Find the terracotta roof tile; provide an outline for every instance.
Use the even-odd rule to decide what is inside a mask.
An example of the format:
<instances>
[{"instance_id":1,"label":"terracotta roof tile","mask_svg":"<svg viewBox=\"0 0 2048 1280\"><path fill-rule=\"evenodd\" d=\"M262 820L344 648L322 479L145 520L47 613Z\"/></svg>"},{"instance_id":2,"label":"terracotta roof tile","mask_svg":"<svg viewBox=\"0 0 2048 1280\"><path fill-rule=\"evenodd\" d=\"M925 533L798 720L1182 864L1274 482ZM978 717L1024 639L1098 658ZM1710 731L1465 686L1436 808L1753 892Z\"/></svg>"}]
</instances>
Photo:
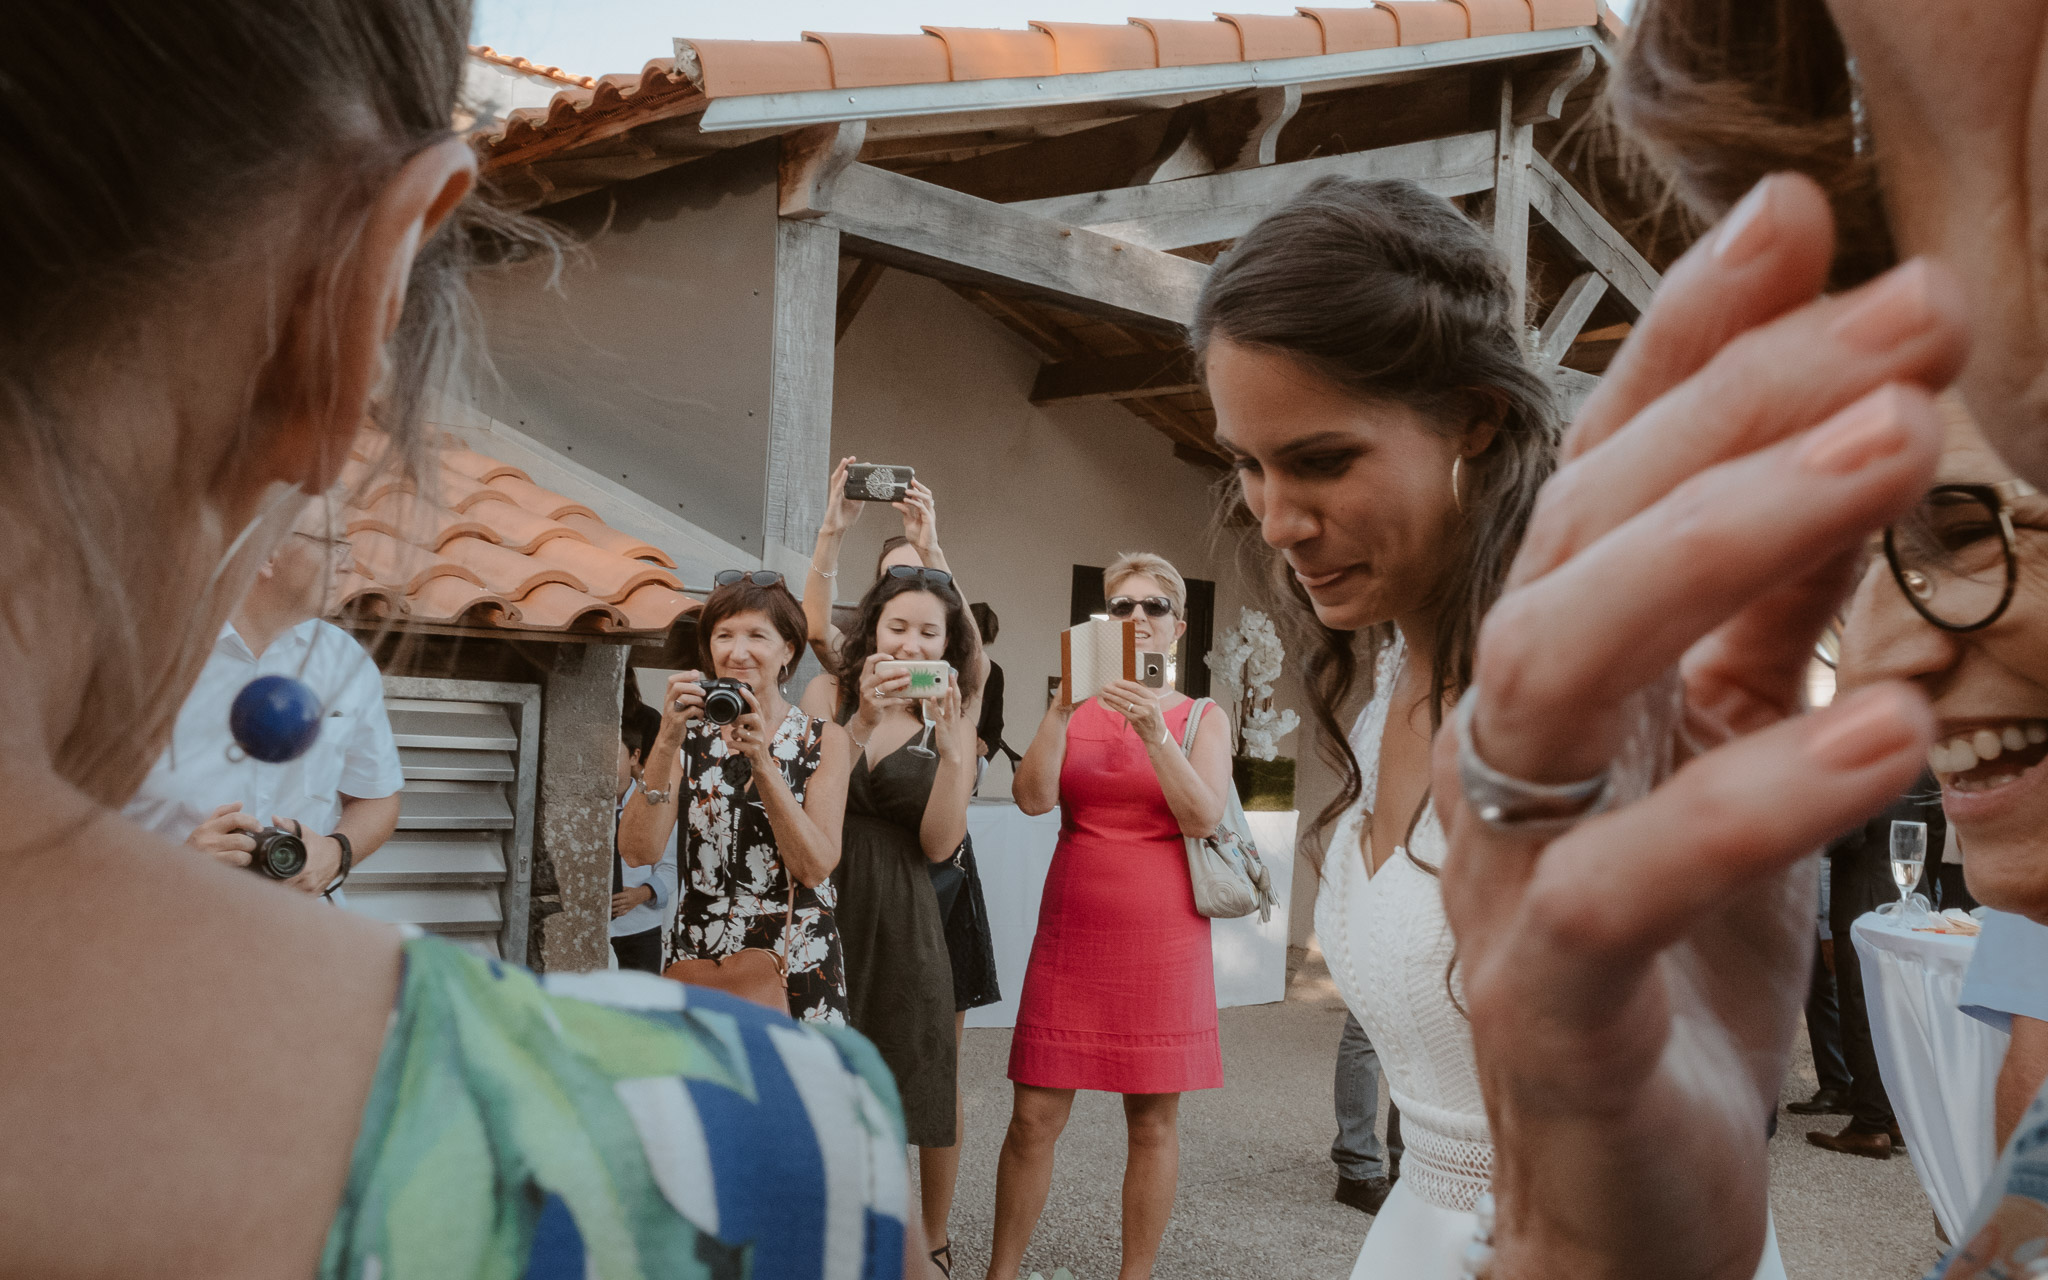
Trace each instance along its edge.
<instances>
[{"instance_id":1,"label":"terracotta roof tile","mask_svg":"<svg viewBox=\"0 0 2048 1280\"><path fill-rule=\"evenodd\" d=\"M358 619L384 619L516 631L662 632L699 606L681 590L669 557L643 541L603 523L587 507L533 484L523 471L457 446L443 447L433 500L421 499L410 482L384 478L365 460L383 452L376 433L366 428L354 447L348 476L357 491L376 495L347 505L342 516L354 548L353 563L339 576L336 612ZM537 513L542 510L561 512L559 520Z\"/></svg>"},{"instance_id":2,"label":"terracotta roof tile","mask_svg":"<svg viewBox=\"0 0 2048 1280\"><path fill-rule=\"evenodd\" d=\"M648 561L670 569L676 569L675 560L658 548L610 526L592 516L572 514L561 517L561 522L601 549L634 559Z\"/></svg>"},{"instance_id":3,"label":"terracotta roof tile","mask_svg":"<svg viewBox=\"0 0 2048 1280\"><path fill-rule=\"evenodd\" d=\"M832 88L848 88L948 81L951 77L946 42L935 34L856 34L804 32L805 39L822 45L828 54Z\"/></svg>"},{"instance_id":4,"label":"terracotta roof tile","mask_svg":"<svg viewBox=\"0 0 2048 1280\"><path fill-rule=\"evenodd\" d=\"M1058 73L1052 35L1040 29L1012 30L926 26L924 30L946 42L952 80L959 81L1054 75Z\"/></svg>"},{"instance_id":5,"label":"terracotta roof tile","mask_svg":"<svg viewBox=\"0 0 2048 1280\"><path fill-rule=\"evenodd\" d=\"M1151 33L1142 26L1130 23L1122 25L1034 21L1031 26L1047 33L1053 39L1058 73L1071 74L1153 68L1157 66L1157 49Z\"/></svg>"},{"instance_id":6,"label":"terracotta roof tile","mask_svg":"<svg viewBox=\"0 0 2048 1280\"><path fill-rule=\"evenodd\" d=\"M1469 19L1468 35L1473 37L1530 31L1533 25L1533 16L1528 0L1457 0L1467 11Z\"/></svg>"},{"instance_id":7,"label":"terracotta roof tile","mask_svg":"<svg viewBox=\"0 0 2048 1280\"><path fill-rule=\"evenodd\" d=\"M589 507L547 490L520 476L501 476L491 481L487 487L493 494L505 494L517 505L531 513L550 520L559 521L565 516L573 514L594 517L595 513ZM479 492L478 498L488 496Z\"/></svg>"},{"instance_id":8,"label":"terracotta roof tile","mask_svg":"<svg viewBox=\"0 0 2048 1280\"><path fill-rule=\"evenodd\" d=\"M592 77L575 75L555 66L538 64L523 57L503 55L487 45L473 45L468 48L472 55L484 61L526 73L586 88L596 88L597 80Z\"/></svg>"},{"instance_id":9,"label":"terracotta roof tile","mask_svg":"<svg viewBox=\"0 0 2048 1280\"><path fill-rule=\"evenodd\" d=\"M687 42L694 65L682 67L707 98L834 88L831 61L823 45L809 40L786 42L723 40L691 40Z\"/></svg>"},{"instance_id":10,"label":"terracotta roof tile","mask_svg":"<svg viewBox=\"0 0 2048 1280\"><path fill-rule=\"evenodd\" d=\"M1466 38L1469 34L1469 17L1463 6L1453 0L1379 0L1376 6L1392 13L1397 20L1401 45L1405 46Z\"/></svg>"},{"instance_id":11,"label":"terracotta roof tile","mask_svg":"<svg viewBox=\"0 0 2048 1280\"><path fill-rule=\"evenodd\" d=\"M559 583L549 583L538 588L520 602L520 624L530 630L584 630L607 631L627 629L628 622L618 609L595 597Z\"/></svg>"},{"instance_id":12,"label":"terracotta roof tile","mask_svg":"<svg viewBox=\"0 0 2048 1280\"><path fill-rule=\"evenodd\" d=\"M1392 47L1400 44L1398 23L1390 10L1376 5L1363 8L1303 8L1298 11L1314 19L1322 26L1324 49L1329 54Z\"/></svg>"},{"instance_id":13,"label":"terracotta roof tile","mask_svg":"<svg viewBox=\"0 0 2048 1280\"><path fill-rule=\"evenodd\" d=\"M1541 30L1594 25L1600 21L1602 6L1595 0L1527 0L1532 11L1534 29Z\"/></svg>"},{"instance_id":14,"label":"terracotta roof tile","mask_svg":"<svg viewBox=\"0 0 2048 1280\"><path fill-rule=\"evenodd\" d=\"M566 570L581 580L581 588L606 601L618 602L646 583L657 583L679 591L682 584L671 571L660 566L620 556L593 546L579 539L549 542L536 552L534 559Z\"/></svg>"},{"instance_id":15,"label":"terracotta roof tile","mask_svg":"<svg viewBox=\"0 0 2048 1280\"><path fill-rule=\"evenodd\" d=\"M488 168L528 163L573 148L584 136L613 136L638 120L673 119L715 98L891 85L1128 71L1343 53L1504 33L1595 25L1616 34L1622 26L1600 0L1379 0L1371 5L1300 8L1295 16L1220 14L1215 21L1133 18L1128 25L1033 21L1027 31L926 26L923 35L808 32L794 41L681 40L676 58L650 61L637 76L571 77L545 108L514 110L503 122L473 135ZM539 75L554 75L557 70L473 46L473 56ZM575 127L593 116L601 119L597 134Z\"/></svg>"},{"instance_id":16,"label":"terracotta roof tile","mask_svg":"<svg viewBox=\"0 0 2048 1280\"><path fill-rule=\"evenodd\" d=\"M1235 27L1239 33L1243 60L1247 61L1319 55L1324 52L1321 24L1310 16L1251 15L1218 13L1218 21Z\"/></svg>"},{"instance_id":17,"label":"terracotta roof tile","mask_svg":"<svg viewBox=\"0 0 2048 1280\"><path fill-rule=\"evenodd\" d=\"M1158 54L1158 66L1165 67L1210 64L1241 60L1241 46L1236 28L1225 23L1210 21L1132 18L1132 22L1149 30L1155 38Z\"/></svg>"}]
</instances>

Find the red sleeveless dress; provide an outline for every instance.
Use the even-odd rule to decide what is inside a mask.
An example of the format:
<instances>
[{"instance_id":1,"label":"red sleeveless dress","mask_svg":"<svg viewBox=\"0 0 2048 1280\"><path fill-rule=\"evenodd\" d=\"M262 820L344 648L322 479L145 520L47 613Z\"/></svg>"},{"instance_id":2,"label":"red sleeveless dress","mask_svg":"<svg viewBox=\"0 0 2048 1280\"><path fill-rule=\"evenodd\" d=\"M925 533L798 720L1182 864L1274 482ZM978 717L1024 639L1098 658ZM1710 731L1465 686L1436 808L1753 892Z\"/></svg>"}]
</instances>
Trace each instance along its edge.
<instances>
[{"instance_id":1,"label":"red sleeveless dress","mask_svg":"<svg viewBox=\"0 0 2048 1280\"><path fill-rule=\"evenodd\" d=\"M1062 831L1047 878L1015 1028L1008 1074L1014 1082L1041 1087L1135 1093L1171 1093L1222 1087L1209 920L1196 913L1183 840L1142 743L1121 717L1090 699L1071 716L1060 783ZM1194 703L1190 699L1166 713L1166 725L1178 743Z\"/></svg>"}]
</instances>

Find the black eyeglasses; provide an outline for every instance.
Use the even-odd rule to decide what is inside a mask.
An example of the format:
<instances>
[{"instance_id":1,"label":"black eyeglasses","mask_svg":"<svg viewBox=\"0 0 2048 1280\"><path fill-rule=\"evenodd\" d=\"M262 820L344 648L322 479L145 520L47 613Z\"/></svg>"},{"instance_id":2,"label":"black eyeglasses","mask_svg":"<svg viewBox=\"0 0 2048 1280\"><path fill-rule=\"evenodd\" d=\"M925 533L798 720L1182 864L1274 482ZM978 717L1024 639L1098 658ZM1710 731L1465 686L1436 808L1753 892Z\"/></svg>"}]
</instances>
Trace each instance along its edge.
<instances>
[{"instance_id":1,"label":"black eyeglasses","mask_svg":"<svg viewBox=\"0 0 2048 1280\"><path fill-rule=\"evenodd\" d=\"M1933 487L1907 517L1884 531L1884 550L1894 580L1913 608L1932 625L1951 632L1969 632L1992 625L2009 607L2017 586L2018 566L2010 501L2039 492L2025 481L2015 479L1993 484L1946 484Z\"/></svg>"},{"instance_id":2,"label":"black eyeglasses","mask_svg":"<svg viewBox=\"0 0 2048 1280\"><path fill-rule=\"evenodd\" d=\"M776 586L784 581L784 576L779 572L768 570L758 570L748 571L729 569L716 573L713 580L716 586L725 587L744 582L763 588Z\"/></svg>"},{"instance_id":3,"label":"black eyeglasses","mask_svg":"<svg viewBox=\"0 0 2048 1280\"><path fill-rule=\"evenodd\" d=\"M1163 618L1175 613L1175 608L1171 600L1163 596L1150 596L1139 599L1123 596L1109 598L1107 611L1111 617L1118 619L1131 618L1138 609L1142 608L1147 616L1154 619Z\"/></svg>"},{"instance_id":4,"label":"black eyeglasses","mask_svg":"<svg viewBox=\"0 0 2048 1280\"><path fill-rule=\"evenodd\" d=\"M885 570L888 577L903 579L916 579L928 585L944 587L953 583L953 576L947 571L909 565L894 565Z\"/></svg>"}]
</instances>

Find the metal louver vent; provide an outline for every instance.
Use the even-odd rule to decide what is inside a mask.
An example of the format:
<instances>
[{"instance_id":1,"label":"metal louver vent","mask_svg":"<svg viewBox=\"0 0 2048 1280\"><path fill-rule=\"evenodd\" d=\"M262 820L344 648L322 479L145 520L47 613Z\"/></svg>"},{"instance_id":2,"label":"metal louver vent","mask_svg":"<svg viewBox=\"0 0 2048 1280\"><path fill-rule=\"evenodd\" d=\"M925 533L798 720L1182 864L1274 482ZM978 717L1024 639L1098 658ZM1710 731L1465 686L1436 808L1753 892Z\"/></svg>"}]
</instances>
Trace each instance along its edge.
<instances>
[{"instance_id":1,"label":"metal louver vent","mask_svg":"<svg viewBox=\"0 0 2048 1280\"><path fill-rule=\"evenodd\" d=\"M398 829L392 838L349 879L348 898L351 908L395 923L412 924L489 956L525 960L538 754L540 689L531 685L386 676L386 704L405 775Z\"/></svg>"}]
</instances>

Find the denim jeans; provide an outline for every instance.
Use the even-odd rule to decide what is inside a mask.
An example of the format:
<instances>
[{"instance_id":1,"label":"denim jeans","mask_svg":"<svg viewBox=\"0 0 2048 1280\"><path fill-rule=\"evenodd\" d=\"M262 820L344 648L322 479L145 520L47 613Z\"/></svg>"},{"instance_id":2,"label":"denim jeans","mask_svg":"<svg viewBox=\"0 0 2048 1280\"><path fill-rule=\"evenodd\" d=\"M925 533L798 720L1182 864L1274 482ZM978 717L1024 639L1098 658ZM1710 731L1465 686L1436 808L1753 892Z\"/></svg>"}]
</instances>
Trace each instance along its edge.
<instances>
[{"instance_id":1,"label":"denim jeans","mask_svg":"<svg viewBox=\"0 0 2048 1280\"><path fill-rule=\"evenodd\" d=\"M1383 1146L1375 1132L1380 1075L1379 1057L1355 1016L1348 1014L1337 1052L1335 1079L1335 1108L1338 1132L1330 1154L1341 1177L1357 1181L1380 1176L1397 1176L1402 1153L1398 1109L1390 1106L1387 1141Z\"/></svg>"}]
</instances>

